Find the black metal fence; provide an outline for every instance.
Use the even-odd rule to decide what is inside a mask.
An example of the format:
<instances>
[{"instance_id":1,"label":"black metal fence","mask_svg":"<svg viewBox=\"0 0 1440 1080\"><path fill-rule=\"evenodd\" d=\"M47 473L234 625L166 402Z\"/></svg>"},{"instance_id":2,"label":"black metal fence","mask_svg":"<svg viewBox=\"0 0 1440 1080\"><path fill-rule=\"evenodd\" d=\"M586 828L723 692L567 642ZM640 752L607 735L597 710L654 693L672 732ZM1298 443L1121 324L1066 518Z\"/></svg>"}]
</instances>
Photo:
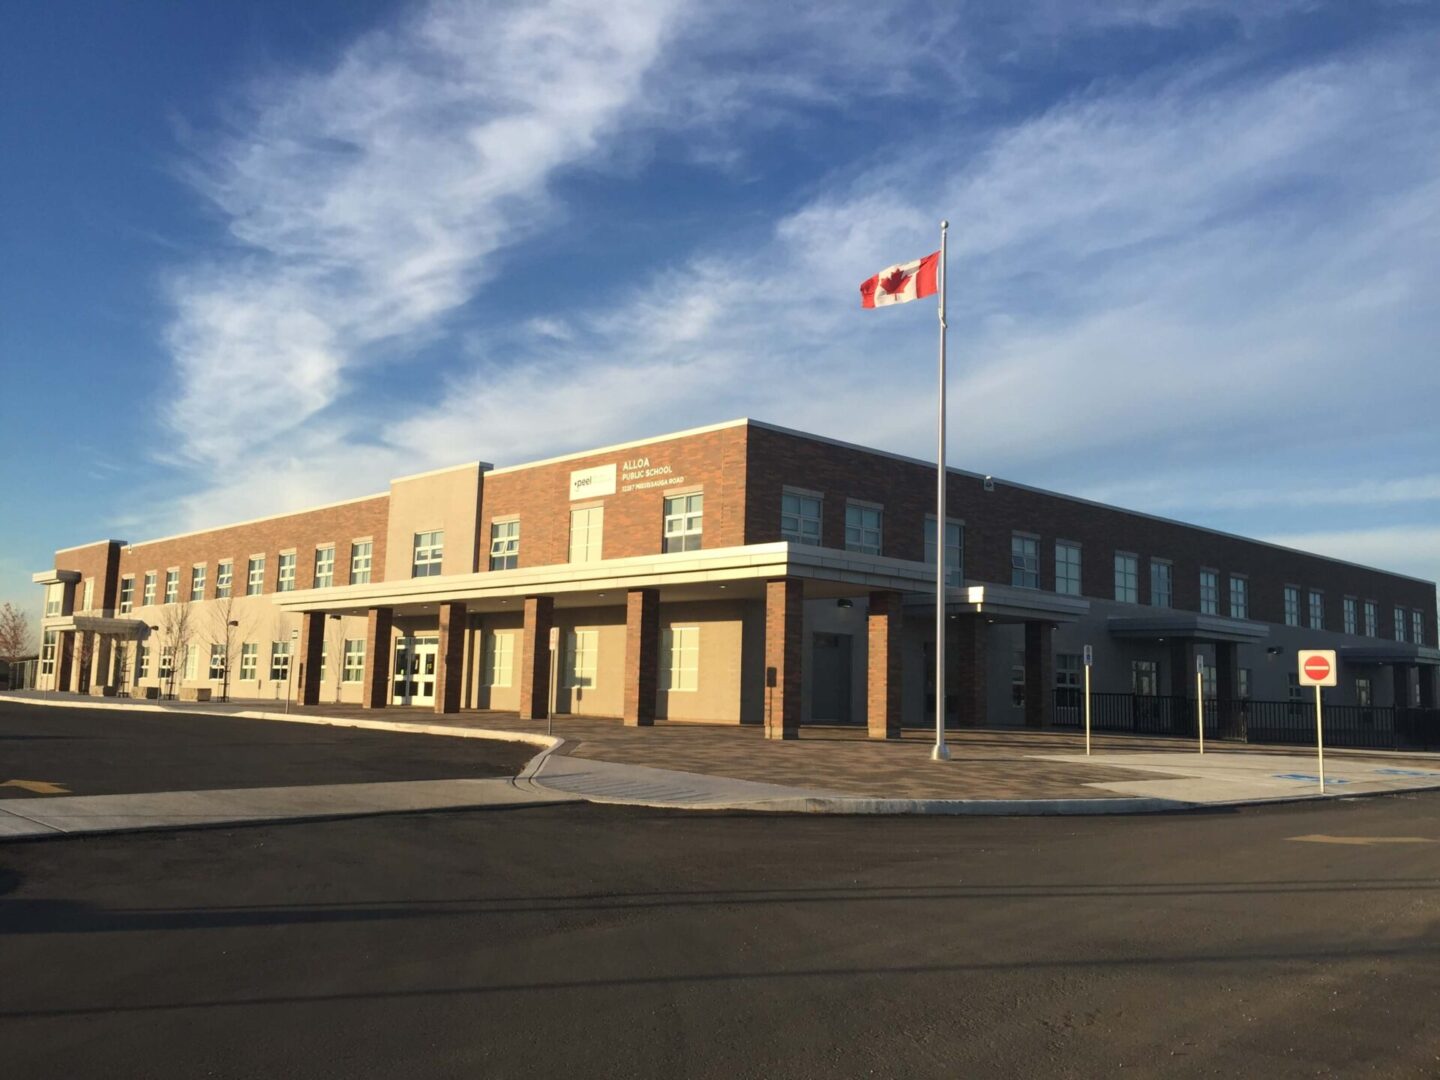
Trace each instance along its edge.
<instances>
[{"instance_id":1,"label":"black metal fence","mask_svg":"<svg viewBox=\"0 0 1440 1080\"><path fill-rule=\"evenodd\" d=\"M1350 748L1440 750L1440 709L1429 708L1334 705L1326 703L1321 707L1326 745ZM1205 737L1252 742L1313 745L1315 738L1314 699L1295 701L1207 700L1204 704ZM1094 732L1197 738L1196 699L1179 696L1153 696L1118 693L1091 693L1091 725ZM1053 721L1057 728L1079 728L1083 725L1083 690L1064 688L1055 690Z\"/></svg>"}]
</instances>

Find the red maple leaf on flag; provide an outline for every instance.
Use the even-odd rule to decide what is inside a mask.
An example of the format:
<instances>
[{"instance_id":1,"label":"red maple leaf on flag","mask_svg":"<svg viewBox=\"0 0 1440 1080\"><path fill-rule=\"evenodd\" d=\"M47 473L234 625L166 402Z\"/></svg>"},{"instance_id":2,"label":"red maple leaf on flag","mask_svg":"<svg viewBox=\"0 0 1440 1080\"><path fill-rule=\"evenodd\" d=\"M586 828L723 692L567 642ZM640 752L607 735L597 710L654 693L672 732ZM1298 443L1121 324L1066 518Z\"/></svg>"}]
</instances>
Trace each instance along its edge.
<instances>
[{"instance_id":1,"label":"red maple leaf on flag","mask_svg":"<svg viewBox=\"0 0 1440 1080\"><path fill-rule=\"evenodd\" d=\"M904 288L911 275L904 273L897 268L889 275L881 279L879 283L881 288L888 294L895 294Z\"/></svg>"}]
</instances>

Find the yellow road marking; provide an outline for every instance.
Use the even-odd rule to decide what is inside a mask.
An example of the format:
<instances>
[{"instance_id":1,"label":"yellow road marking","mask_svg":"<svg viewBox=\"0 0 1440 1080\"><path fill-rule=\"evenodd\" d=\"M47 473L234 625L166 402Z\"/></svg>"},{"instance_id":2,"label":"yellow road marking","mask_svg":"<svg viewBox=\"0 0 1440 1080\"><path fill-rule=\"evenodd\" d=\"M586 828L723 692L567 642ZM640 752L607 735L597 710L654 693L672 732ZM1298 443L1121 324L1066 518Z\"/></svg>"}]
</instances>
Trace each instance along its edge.
<instances>
[{"instance_id":1,"label":"yellow road marking","mask_svg":"<svg viewBox=\"0 0 1440 1080\"><path fill-rule=\"evenodd\" d=\"M1288 838L1295 841L1360 846L1387 844L1433 843L1438 841L1434 838L1407 836L1385 837L1347 836L1335 836L1320 834L1313 834Z\"/></svg>"},{"instance_id":2,"label":"yellow road marking","mask_svg":"<svg viewBox=\"0 0 1440 1080\"><path fill-rule=\"evenodd\" d=\"M16 787L37 794L50 795L70 794L69 789L63 786L54 783L36 780L27 780L13 779L0 783L0 787Z\"/></svg>"}]
</instances>

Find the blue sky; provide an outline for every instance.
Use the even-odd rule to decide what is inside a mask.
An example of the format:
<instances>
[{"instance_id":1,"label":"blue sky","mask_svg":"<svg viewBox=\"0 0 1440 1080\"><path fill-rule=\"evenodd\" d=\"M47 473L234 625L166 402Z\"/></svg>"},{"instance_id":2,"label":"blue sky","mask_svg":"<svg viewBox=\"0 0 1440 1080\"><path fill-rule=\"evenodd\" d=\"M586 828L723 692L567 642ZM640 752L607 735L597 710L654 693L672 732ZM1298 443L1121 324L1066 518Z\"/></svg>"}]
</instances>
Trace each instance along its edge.
<instances>
[{"instance_id":1,"label":"blue sky","mask_svg":"<svg viewBox=\"0 0 1440 1080\"><path fill-rule=\"evenodd\" d=\"M503 464L744 415L921 456L931 447L934 320L930 303L862 312L857 283L884 266L933 251L940 217L951 220L952 464L1424 576L1440 578L1440 362L1440 10L1427 3L1222 2L854 3L716 5L690 0L539 0L528 4L346 2L187 4L128 3L7 4L0 11L0 418L7 433L0 535L0 598L39 604L27 574L49 565L54 548L105 537L137 539L383 490L388 477L476 458Z\"/></svg>"}]
</instances>

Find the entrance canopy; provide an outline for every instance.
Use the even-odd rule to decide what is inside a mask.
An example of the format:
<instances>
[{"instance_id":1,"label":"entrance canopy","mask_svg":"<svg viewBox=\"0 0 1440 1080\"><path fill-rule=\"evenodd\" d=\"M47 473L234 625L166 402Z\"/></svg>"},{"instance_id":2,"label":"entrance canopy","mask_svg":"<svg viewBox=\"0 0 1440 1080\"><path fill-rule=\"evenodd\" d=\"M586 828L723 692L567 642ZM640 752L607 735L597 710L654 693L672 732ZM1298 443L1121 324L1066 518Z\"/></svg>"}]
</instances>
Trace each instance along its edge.
<instances>
[{"instance_id":1,"label":"entrance canopy","mask_svg":"<svg viewBox=\"0 0 1440 1080\"><path fill-rule=\"evenodd\" d=\"M1220 616L1178 611L1167 611L1156 615L1133 617L1110 617L1107 621L1108 632L1113 637L1125 639L1152 640L1173 639L1216 642L1254 643L1269 639L1269 627L1264 624Z\"/></svg>"},{"instance_id":2,"label":"entrance canopy","mask_svg":"<svg viewBox=\"0 0 1440 1080\"><path fill-rule=\"evenodd\" d=\"M1388 642L1369 646L1345 646L1338 650L1339 658L1348 664L1440 666L1440 649L1398 642Z\"/></svg>"}]
</instances>

